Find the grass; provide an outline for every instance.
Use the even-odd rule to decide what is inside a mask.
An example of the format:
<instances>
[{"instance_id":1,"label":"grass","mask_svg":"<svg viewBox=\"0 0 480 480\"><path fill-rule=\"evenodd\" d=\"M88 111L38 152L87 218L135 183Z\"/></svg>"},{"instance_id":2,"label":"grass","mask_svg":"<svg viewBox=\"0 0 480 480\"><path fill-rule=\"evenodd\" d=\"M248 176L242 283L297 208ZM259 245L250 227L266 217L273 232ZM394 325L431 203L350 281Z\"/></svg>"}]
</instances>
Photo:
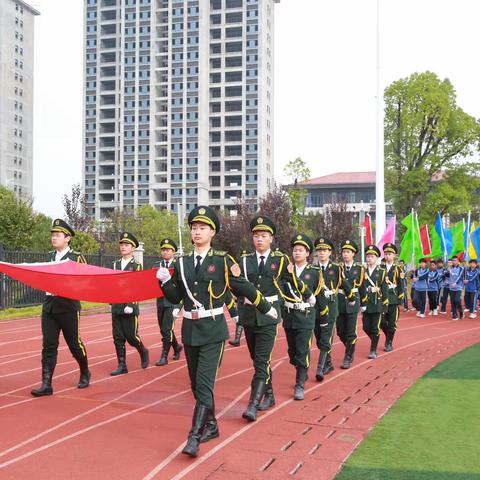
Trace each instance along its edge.
<instances>
[{"instance_id":1,"label":"grass","mask_svg":"<svg viewBox=\"0 0 480 480\"><path fill-rule=\"evenodd\" d=\"M8 320L13 319L33 317L40 316L42 307L43 306L39 305L35 306L16 308L11 308L3 310L0 310L0 320ZM99 303L86 302L82 302L82 312L103 307L109 307L107 304Z\"/></svg>"},{"instance_id":2,"label":"grass","mask_svg":"<svg viewBox=\"0 0 480 480\"><path fill-rule=\"evenodd\" d=\"M479 453L480 437L480 344L477 344L444 361L429 372L412 387L393 407L387 415L383 418L349 459L335 480L480 480L480 457Z\"/></svg>"}]
</instances>

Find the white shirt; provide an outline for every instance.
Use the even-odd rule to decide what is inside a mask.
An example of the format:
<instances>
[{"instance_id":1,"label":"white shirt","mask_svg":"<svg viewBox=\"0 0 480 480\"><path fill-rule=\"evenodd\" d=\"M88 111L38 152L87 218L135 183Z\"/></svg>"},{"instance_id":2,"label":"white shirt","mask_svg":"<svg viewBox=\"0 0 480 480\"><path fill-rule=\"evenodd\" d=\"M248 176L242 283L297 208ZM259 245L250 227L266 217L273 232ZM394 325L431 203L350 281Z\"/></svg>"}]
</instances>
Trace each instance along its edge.
<instances>
[{"instance_id":1,"label":"white shirt","mask_svg":"<svg viewBox=\"0 0 480 480\"><path fill-rule=\"evenodd\" d=\"M391 264L386 263L386 270L388 273L390 269L393 265L393 263Z\"/></svg>"},{"instance_id":2,"label":"white shirt","mask_svg":"<svg viewBox=\"0 0 480 480\"><path fill-rule=\"evenodd\" d=\"M368 275L371 276L371 275L375 269L376 267L376 266L372 268L368 267L367 266L368 270Z\"/></svg>"},{"instance_id":3,"label":"white shirt","mask_svg":"<svg viewBox=\"0 0 480 480\"><path fill-rule=\"evenodd\" d=\"M306 262L303 266L299 267L296 265L295 264L295 269L296 275L297 277L301 277L300 276L307 265L307 263Z\"/></svg>"},{"instance_id":4,"label":"white shirt","mask_svg":"<svg viewBox=\"0 0 480 480\"><path fill-rule=\"evenodd\" d=\"M173 259L170 260L162 259L162 264L165 265L165 268L171 268L171 267L173 263ZM167 265L168 263L168 267Z\"/></svg>"},{"instance_id":5,"label":"white shirt","mask_svg":"<svg viewBox=\"0 0 480 480\"><path fill-rule=\"evenodd\" d=\"M210 249L206 249L203 253L200 253L196 251L193 252L194 260L194 266L198 265L197 264L197 256L201 255L200 265L202 264Z\"/></svg>"},{"instance_id":6,"label":"white shirt","mask_svg":"<svg viewBox=\"0 0 480 480\"><path fill-rule=\"evenodd\" d=\"M264 257L264 262L265 264L271 252L271 248L264 253L261 253L257 251L256 252L257 260L257 264L259 265L261 261L260 255Z\"/></svg>"},{"instance_id":7,"label":"white shirt","mask_svg":"<svg viewBox=\"0 0 480 480\"><path fill-rule=\"evenodd\" d=\"M124 268L132 261L134 257L131 257L127 259L121 259L121 269L122 271L126 269Z\"/></svg>"},{"instance_id":8,"label":"white shirt","mask_svg":"<svg viewBox=\"0 0 480 480\"><path fill-rule=\"evenodd\" d=\"M326 269L328 266L329 262L325 263L326 264L319 263L319 267L323 270L327 270Z\"/></svg>"},{"instance_id":9,"label":"white shirt","mask_svg":"<svg viewBox=\"0 0 480 480\"><path fill-rule=\"evenodd\" d=\"M345 268L351 269L353 266L353 261L351 264L347 264L347 263L344 264Z\"/></svg>"},{"instance_id":10,"label":"white shirt","mask_svg":"<svg viewBox=\"0 0 480 480\"><path fill-rule=\"evenodd\" d=\"M56 251L55 260L55 261L59 261L70 251L70 247L68 247L64 250L59 252L60 251Z\"/></svg>"}]
</instances>

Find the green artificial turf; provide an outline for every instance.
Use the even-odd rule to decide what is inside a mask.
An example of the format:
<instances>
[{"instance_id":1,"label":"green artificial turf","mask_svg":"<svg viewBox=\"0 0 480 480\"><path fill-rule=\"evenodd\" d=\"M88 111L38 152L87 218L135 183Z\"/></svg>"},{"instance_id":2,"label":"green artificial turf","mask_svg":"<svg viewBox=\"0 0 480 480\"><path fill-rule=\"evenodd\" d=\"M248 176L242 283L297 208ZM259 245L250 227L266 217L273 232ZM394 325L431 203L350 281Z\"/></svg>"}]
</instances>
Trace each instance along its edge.
<instances>
[{"instance_id":1,"label":"green artificial turf","mask_svg":"<svg viewBox=\"0 0 480 480\"><path fill-rule=\"evenodd\" d=\"M480 479L480 343L457 354L438 365L417 382L393 407L372 431L346 463L335 480L467 480Z\"/></svg>"},{"instance_id":2,"label":"green artificial turf","mask_svg":"<svg viewBox=\"0 0 480 480\"><path fill-rule=\"evenodd\" d=\"M38 305L36 306L16 308L11 308L3 310L0 310L0 321L3 320L15 319L39 316L41 315L42 305ZM109 306L106 304L100 303L82 302L82 311L86 311L103 307L107 308Z\"/></svg>"}]
</instances>

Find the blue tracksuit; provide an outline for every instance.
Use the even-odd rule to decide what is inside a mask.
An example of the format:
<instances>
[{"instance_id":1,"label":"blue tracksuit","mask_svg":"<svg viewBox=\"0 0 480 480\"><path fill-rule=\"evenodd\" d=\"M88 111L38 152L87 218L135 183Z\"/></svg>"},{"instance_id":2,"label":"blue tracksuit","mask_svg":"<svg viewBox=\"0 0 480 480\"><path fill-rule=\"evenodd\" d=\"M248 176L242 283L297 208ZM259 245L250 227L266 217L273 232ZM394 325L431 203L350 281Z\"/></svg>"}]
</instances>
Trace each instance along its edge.
<instances>
[{"instance_id":1,"label":"blue tracksuit","mask_svg":"<svg viewBox=\"0 0 480 480\"><path fill-rule=\"evenodd\" d=\"M420 314L425 314L426 301L427 295L427 291L428 287L427 282L429 271L427 268L419 268L416 272L416 278L418 279L415 283L415 289L418 300L418 310Z\"/></svg>"},{"instance_id":2,"label":"blue tracksuit","mask_svg":"<svg viewBox=\"0 0 480 480\"><path fill-rule=\"evenodd\" d=\"M465 288L465 308L471 312L472 314L476 312L478 299L478 292L480 285L480 270L477 268L472 269L466 269L465 276L466 283Z\"/></svg>"},{"instance_id":3,"label":"blue tracksuit","mask_svg":"<svg viewBox=\"0 0 480 480\"><path fill-rule=\"evenodd\" d=\"M429 304L429 308L431 312L438 308L438 301L439 281L440 275L439 271L435 270L431 270L428 272L427 283L427 292Z\"/></svg>"},{"instance_id":4,"label":"blue tracksuit","mask_svg":"<svg viewBox=\"0 0 480 480\"><path fill-rule=\"evenodd\" d=\"M452 266L450 270L450 277L449 282L450 296L452 308L452 315L454 319L458 319L458 313L462 319L463 317L463 310L461 300L461 296L464 286L463 282L465 273L465 269L460 265L456 266Z\"/></svg>"}]
</instances>

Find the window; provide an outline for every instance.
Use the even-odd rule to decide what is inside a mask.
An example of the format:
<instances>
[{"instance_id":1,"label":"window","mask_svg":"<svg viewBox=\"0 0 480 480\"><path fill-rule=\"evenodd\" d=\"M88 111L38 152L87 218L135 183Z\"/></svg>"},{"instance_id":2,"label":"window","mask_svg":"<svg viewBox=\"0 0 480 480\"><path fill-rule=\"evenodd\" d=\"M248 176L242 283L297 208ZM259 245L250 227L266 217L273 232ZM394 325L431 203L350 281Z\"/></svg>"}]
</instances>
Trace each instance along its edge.
<instances>
[{"instance_id":1,"label":"window","mask_svg":"<svg viewBox=\"0 0 480 480\"><path fill-rule=\"evenodd\" d=\"M226 72L225 75L225 80L227 83L234 82L241 82L242 80L242 71L235 71L233 72Z\"/></svg>"},{"instance_id":2,"label":"window","mask_svg":"<svg viewBox=\"0 0 480 480\"><path fill-rule=\"evenodd\" d=\"M242 42L230 42L225 44L225 49L227 53L233 53L242 52Z\"/></svg>"},{"instance_id":3,"label":"window","mask_svg":"<svg viewBox=\"0 0 480 480\"><path fill-rule=\"evenodd\" d=\"M230 13L226 13L225 17L226 21L227 24L234 23L238 23L243 21L243 16L242 12L234 12Z\"/></svg>"}]
</instances>

